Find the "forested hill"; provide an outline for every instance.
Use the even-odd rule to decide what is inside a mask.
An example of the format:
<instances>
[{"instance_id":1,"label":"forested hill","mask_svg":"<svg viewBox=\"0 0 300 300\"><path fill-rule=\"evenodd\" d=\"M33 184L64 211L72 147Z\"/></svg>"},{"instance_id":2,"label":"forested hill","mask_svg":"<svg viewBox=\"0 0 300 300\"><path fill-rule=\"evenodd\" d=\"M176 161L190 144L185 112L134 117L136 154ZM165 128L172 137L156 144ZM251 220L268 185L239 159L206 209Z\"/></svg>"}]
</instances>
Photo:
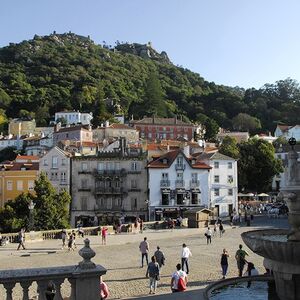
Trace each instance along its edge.
<instances>
[{"instance_id":1,"label":"forested hill","mask_svg":"<svg viewBox=\"0 0 300 300\"><path fill-rule=\"evenodd\" d=\"M143 45L116 42L116 46L96 45L89 38L76 35L72 33L62 34L55 33L48 36L36 36L31 40L0 48L0 127L9 118L20 116L31 116L36 118L38 125L46 125L53 114L57 111L74 109L94 112L96 126L106 118L111 118L114 112L122 112L129 117L133 114L135 118L155 113L160 116L180 115L192 121L216 123L222 127L230 129L257 131L273 130L277 122L292 124L299 123L300 107L300 95L298 82L288 79L265 85L259 90L227 87L205 81L200 75L178 66L173 65L166 52L159 53L152 48L151 44Z\"/></svg>"}]
</instances>

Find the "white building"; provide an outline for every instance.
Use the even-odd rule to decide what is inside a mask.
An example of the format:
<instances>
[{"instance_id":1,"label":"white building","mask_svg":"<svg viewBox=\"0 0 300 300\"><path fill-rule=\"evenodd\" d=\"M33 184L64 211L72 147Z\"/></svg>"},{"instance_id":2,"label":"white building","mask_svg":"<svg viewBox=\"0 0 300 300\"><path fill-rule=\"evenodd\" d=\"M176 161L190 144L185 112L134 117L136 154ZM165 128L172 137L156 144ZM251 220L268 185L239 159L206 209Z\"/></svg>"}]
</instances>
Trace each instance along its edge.
<instances>
[{"instance_id":1,"label":"white building","mask_svg":"<svg viewBox=\"0 0 300 300\"><path fill-rule=\"evenodd\" d=\"M275 137L283 137L287 139L287 140L292 137L294 137L298 142L300 139L300 125L291 126L287 125L277 125L276 129L274 133Z\"/></svg>"},{"instance_id":2,"label":"white building","mask_svg":"<svg viewBox=\"0 0 300 300\"><path fill-rule=\"evenodd\" d=\"M216 208L219 216L227 216L233 212L234 210L237 211L238 205L238 181L237 176L238 172L237 167L237 160L219 153L215 152L216 153L205 153L201 154L198 158L207 164L211 167L210 176L210 208Z\"/></svg>"},{"instance_id":3,"label":"white building","mask_svg":"<svg viewBox=\"0 0 300 300\"><path fill-rule=\"evenodd\" d=\"M195 158L190 157L186 146L185 151L177 150L169 152L148 164L148 174L149 172L148 182L149 192L148 207L151 221L152 219L159 220L164 217L168 217L175 218L182 214L186 210L202 206L209 207L209 174L211 167Z\"/></svg>"},{"instance_id":4,"label":"white building","mask_svg":"<svg viewBox=\"0 0 300 300\"><path fill-rule=\"evenodd\" d=\"M13 147L19 150L23 148L23 138L18 136L12 136L10 133L8 136L4 137L0 137L0 150L4 150L2 149L9 147Z\"/></svg>"},{"instance_id":5,"label":"white building","mask_svg":"<svg viewBox=\"0 0 300 300\"><path fill-rule=\"evenodd\" d=\"M54 187L59 193L63 188L70 193L70 175L71 169L70 159L71 155L69 153L62 150L58 147L53 147L50 151L41 158L40 157L39 171L44 172Z\"/></svg>"},{"instance_id":6,"label":"white building","mask_svg":"<svg viewBox=\"0 0 300 300\"><path fill-rule=\"evenodd\" d=\"M64 119L66 122L66 124L77 124L79 123L85 125L90 125L93 118L93 116L91 112L89 113L82 113L78 111L62 111L64 112L59 112L55 113L55 122L59 121L59 119Z\"/></svg>"}]
</instances>

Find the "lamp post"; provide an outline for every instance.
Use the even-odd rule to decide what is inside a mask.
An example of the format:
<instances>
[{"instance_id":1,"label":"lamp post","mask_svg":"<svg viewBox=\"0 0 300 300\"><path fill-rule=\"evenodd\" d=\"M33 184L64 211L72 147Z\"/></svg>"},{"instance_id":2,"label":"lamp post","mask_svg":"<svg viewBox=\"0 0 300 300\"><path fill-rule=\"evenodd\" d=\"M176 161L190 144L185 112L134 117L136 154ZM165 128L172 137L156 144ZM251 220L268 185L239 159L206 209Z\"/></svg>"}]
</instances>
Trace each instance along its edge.
<instances>
[{"instance_id":1,"label":"lamp post","mask_svg":"<svg viewBox=\"0 0 300 300\"><path fill-rule=\"evenodd\" d=\"M29 231L33 231L34 225L33 214L33 210L35 206L35 204L31 199L29 205L28 203L29 215Z\"/></svg>"},{"instance_id":2,"label":"lamp post","mask_svg":"<svg viewBox=\"0 0 300 300\"><path fill-rule=\"evenodd\" d=\"M148 217L148 221L150 221L150 203L148 199L146 199L145 202L147 205Z\"/></svg>"}]
</instances>

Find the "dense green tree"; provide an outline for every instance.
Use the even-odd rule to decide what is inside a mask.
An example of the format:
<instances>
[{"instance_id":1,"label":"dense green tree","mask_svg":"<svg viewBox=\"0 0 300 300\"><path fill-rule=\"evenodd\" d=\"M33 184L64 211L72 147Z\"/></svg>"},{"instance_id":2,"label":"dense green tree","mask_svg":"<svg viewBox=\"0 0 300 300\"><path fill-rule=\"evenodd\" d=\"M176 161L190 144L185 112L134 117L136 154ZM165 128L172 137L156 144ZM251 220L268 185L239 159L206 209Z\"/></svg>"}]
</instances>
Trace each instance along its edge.
<instances>
[{"instance_id":1,"label":"dense green tree","mask_svg":"<svg viewBox=\"0 0 300 300\"><path fill-rule=\"evenodd\" d=\"M218 125L213 119L209 118L207 118L204 123L205 131L205 132L204 136L205 140L210 141L215 141L216 137L217 134L219 130L219 126Z\"/></svg>"},{"instance_id":2,"label":"dense green tree","mask_svg":"<svg viewBox=\"0 0 300 300\"><path fill-rule=\"evenodd\" d=\"M219 148L219 152L230 157L237 159L239 158L239 148L236 139L232 137L228 136L227 136L223 139L222 143Z\"/></svg>"},{"instance_id":3,"label":"dense green tree","mask_svg":"<svg viewBox=\"0 0 300 300\"><path fill-rule=\"evenodd\" d=\"M273 145L265 141L260 139L252 138L248 142L244 142L239 145L239 149L240 155L238 164L239 188L241 190L256 192L263 192L268 191L271 187L273 177L283 171L282 166L281 160L275 158L275 151Z\"/></svg>"},{"instance_id":4,"label":"dense green tree","mask_svg":"<svg viewBox=\"0 0 300 300\"><path fill-rule=\"evenodd\" d=\"M18 150L14 147L7 147L1 150L0 151L0 162L7 161L11 161L15 160L16 156L23 151L16 151Z\"/></svg>"},{"instance_id":5,"label":"dense green tree","mask_svg":"<svg viewBox=\"0 0 300 300\"><path fill-rule=\"evenodd\" d=\"M256 118L249 115L245 113L240 113L235 117L234 117L232 121L233 127L235 130L242 131L246 131L252 133L261 128L261 126L260 121Z\"/></svg>"}]
</instances>

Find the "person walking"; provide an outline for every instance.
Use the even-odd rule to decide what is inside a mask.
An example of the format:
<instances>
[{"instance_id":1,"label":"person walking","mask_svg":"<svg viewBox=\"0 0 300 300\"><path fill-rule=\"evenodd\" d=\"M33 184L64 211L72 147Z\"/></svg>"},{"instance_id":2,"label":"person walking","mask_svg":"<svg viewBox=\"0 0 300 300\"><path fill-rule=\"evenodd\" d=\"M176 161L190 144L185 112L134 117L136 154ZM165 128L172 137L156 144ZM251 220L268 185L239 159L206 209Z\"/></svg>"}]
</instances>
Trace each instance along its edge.
<instances>
[{"instance_id":1,"label":"person walking","mask_svg":"<svg viewBox=\"0 0 300 300\"><path fill-rule=\"evenodd\" d=\"M149 243L147 241L147 237L144 237L144 240L140 243L139 247L142 257L141 263L141 268L143 268L144 258L144 257L146 258L146 262L148 266L148 257L149 247Z\"/></svg>"},{"instance_id":2,"label":"person walking","mask_svg":"<svg viewBox=\"0 0 300 300\"><path fill-rule=\"evenodd\" d=\"M73 242L72 245L73 243L73 248L76 249L77 249L76 240L76 234L75 230L72 230L72 237L73 235L72 240L73 238Z\"/></svg>"},{"instance_id":3,"label":"person walking","mask_svg":"<svg viewBox=\"0 0 300 300\"><path fill-rule=\"evenodd\" d=\"M104 225L101 229L102 244L102 245L106 245L107 236L108 230Z\"/></svg>"},{"instance_id":4,"label":"person walking","mask_svg":"<svg viewBox=\"0 0 300 300\"><path fill-rule=\"evenodd\" d=\"M140 233L143 233L143 219L140 219Z\"/></svg>"},{"instance_id":5,"label":"person walking","mask_svg":"<svg viewBox=\"0 0 300 300\"><path fill-rule=\"evenodd\" d=\"M18 236L18 242L19 242L17 250L19 250L22 245L23 250L26 250L25 246L24 242L25 244L25 230L26 229L22 228L19 233Z\"/></svg>"},{"instance_id":6,"label":"person walking","mask_svg":"<svg viewBox=\"0 0 300 300\"><path fill-rule=\"evenodd\" d=\"M171 283L171 289L173 293L176 292L182 292L186 290L186 288L188 281L187 274L181 268L181 264L177 264L176 267L177 270L172 274Z\"/></svg>"},{"instance_id":7,"label":"person walking","mask_svg":"<svg viewBox=\"0 0 300 300\"><path fill-rule=\"evenodd\" d=\"M160 279L159 274L160 276L160 272L159 265L156 261L155 256L153 256L151 257L151 261L148 265L146 273L146 278L150 277L149 278L149 285L150 289L149 294L154 294L156 293L157 283Z\"/></svg>"},{"instance_id":8,"label":"person walking","mask_svg":"<svg viewBox=\"0 0 300 300\"><path fill-rule=\"evenodd\" d=\"M213 235L214 237L217 233L217 222L214 223Z\"/></svg>"},{"instance_id":9,"label":"person walking","mask_svg":"<svg viewBox=\"0 0 300 300\"><path fill-rule=\"evenodd\" d=\"M224 247L223 252L221 255L221 264L223 279L225 279L227 273L228 267L228 258L229 256L227 251Z\"/></svg>"},{"instance_id":10,"label":"person walking","mask_svg":"<svg viewBox=\"0 0 300 300\"><path fill-rule=\"evenodd\" d=\"M190 250L186 245L185 242L182 246L181 261L182 270L184 270L185 266L186 268L186 274L189 274L189 267L188 260L191 255L192 257L192 254Z\"/></svg>"},{"instance_id":11,"label":"person walking","mask_svg":"<svg viewBox=\"0 0 300 300\"><path fill-rule=\"evenodd\" d=\"M244 267L247 261L246 261L245 257L248 256L248 253L242 249L243 247L240 243L239 248L236 252L235 258L237 262L237 265L239 277L242 277Z\"/></svg>"},{"instance_id":12,"label":"person walking","mask_svg":"<svg viewBox=\"0 0 300 300\"><path fill-rule=\"evenodd\" d=\"M157 246L157 250L155 251L154 255L156 259L156 262L158 263L160 270L162 267L165 263L165 257L163 252L161 251L159 246Z\"/></svg>"},{"instance_id":13,"label":"person walking","mask_svg":"<svg viewBox=\"0 0 300 300\"><path fill-rule=\"evenodd\" d=\"M74 243L75 239L73 233L69 233L68 242L68 251L72 251L70 250L74 251Z\"/></svg>"},{"instance_id":14,"label":"person walking","mask_svg":"<svg viewBox=\"0 0 300 300\"><path fill-rule=\"evenodd\" d=\"M225 231L223 225L222 221L219 225L219 229L220 239Z\"/></svg>"},{"instance_id":15,"label":"person walking","mask_svg":"<svg viewBox=\"0 0 300 300\"><path fill-rule=\"evenodd\" d=\"M102 276L100 276L100 299L102 300L107 299L110 295L108 287L106 283L102 280Z\"/></svg>"},{"instance_id":16,"label":"person walking","mask_svg":"<svg viewBox=\"0 0 300 300\"><path fill-rule=\"evenodd\" d=\"M211 243L212 232L208 226L206 233L205 231L205 235L207 240L207 244Z\"/></svg>"},{"instance_id":17,"label":"person walking","mask_svg":"<svg viewBox=\"0 0 300 300\"><path fill-rule=\"evenodd\" d=\"M65 229L64 228L61 232L62 247L63 250L66 246L66 242L67 234Z\"/></svg>"}]
</instances>

